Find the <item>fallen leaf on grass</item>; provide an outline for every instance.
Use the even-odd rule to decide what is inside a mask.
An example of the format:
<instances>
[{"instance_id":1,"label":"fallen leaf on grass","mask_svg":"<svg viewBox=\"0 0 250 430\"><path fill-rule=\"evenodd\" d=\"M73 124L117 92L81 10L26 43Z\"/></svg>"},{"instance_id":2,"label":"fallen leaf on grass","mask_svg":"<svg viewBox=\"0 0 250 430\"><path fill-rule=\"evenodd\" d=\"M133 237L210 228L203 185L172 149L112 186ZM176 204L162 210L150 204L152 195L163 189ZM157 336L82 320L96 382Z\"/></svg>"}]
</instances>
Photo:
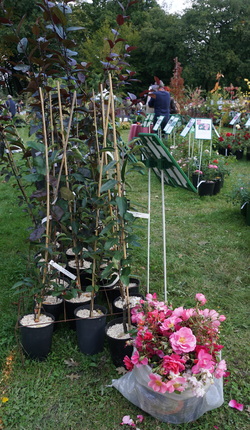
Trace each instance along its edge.
<instances>
[{"instance_id":1,"label":"fallen leaf on grass","mask_svg":"<svg viewBox=\"0 0 250 430\"><path fill-rule=\"evenodd\" d=\"M121 366L122 367L117 367L116 370L118 374L122 375L128 372L126 370L125 368Z\"/></svg>"},{"instance_id":2,"label":"fallen leaf on grass","mask_svg":"<svg viewBox=\"0 0 250 430\"><path fill-rule=\"evenodd\" d=\"M75 367L79 365L79 363L75 361L71 358L68 360L64 360L64 363L69 367Z\"/></svg>"},{"instance_id":3,"label":"fallen leaf on grass","mask_svg":"<svg viewBox=\"0 0 250 430\"><path fill-rule=\"evenodd\" d=\"M77 374L71 373L73 374L67 375L65 376L71 380L71 381L76 380L80 378L80 376L81 375Z\"/></svg>"}]
</instances>

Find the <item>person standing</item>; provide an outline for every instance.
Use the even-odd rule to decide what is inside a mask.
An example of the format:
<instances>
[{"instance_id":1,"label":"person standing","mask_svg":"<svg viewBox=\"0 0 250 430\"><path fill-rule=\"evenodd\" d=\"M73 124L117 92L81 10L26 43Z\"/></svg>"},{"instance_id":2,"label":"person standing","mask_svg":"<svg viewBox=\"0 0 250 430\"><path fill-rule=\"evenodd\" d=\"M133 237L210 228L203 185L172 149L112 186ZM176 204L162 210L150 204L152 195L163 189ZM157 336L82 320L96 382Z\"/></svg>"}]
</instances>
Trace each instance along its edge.
<instances>
[{"instance_id":1,"label":"person standing","mask_svg":"<svg viewBox=\"0 0 250 430\"><path fill-rule=\"evenodd\" d=\"M12 118L15 116L16 112L16 105L11 95L8 95L7 97L6 106L8 109L11 115L11 119Z\"/></svg>"},{"instance_id":2,"label":"person standing","mask_svg":"<svg viewBox=\"0 0 250 430\"><path fill-rule=\"evenodd\" d=\"M149 107L155 108L154 109L154 115L153 126L154 126L159 116L164 116L164 118L161 123L161 129L163 130L165 127L169 119L170 115L170 96L169 92L165 90L163 82L162 84L161 82L157 90L152 94L151 98L148 103Z\"/></svg>"}]
</instances>

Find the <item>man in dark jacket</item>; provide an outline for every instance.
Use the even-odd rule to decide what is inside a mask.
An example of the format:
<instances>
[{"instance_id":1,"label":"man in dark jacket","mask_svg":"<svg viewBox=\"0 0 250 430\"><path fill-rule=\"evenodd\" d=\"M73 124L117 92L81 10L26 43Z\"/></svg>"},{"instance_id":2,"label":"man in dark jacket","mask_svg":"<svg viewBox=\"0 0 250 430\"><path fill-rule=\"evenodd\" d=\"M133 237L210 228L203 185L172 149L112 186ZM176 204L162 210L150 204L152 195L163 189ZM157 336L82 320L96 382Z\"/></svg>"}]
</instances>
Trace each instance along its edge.
<instances>
[{"instance_id":1,"label":"man in dark jacket","mask_svg":"<svg viewBox=\"0 0 250 430\"><path fill-rule=\"evenodd\" d=\"M151 98L148 103L149 107L153 107L154 109L154 117L153 124L154 126L159 116L164 116L164 118L162 122L161 123L161 129L163 130L167 123L169 119L170 115L170 96L169 92L165 90L164 85L161 83L159 86L158 90L153 93Z\"/></svg>"},{"instance_id":2,"label":"man in dark jacket","mask_svg":"<svg viewBox=\"0 0 250 430\"><path fill-rule=\"evenodd\" d=\"M13 100L11 95L8 95L7 97L6 106L8 109L10 113L12 118L15 116L16 112L16 105L14 101Z\"/></svg>"}]
</instances>

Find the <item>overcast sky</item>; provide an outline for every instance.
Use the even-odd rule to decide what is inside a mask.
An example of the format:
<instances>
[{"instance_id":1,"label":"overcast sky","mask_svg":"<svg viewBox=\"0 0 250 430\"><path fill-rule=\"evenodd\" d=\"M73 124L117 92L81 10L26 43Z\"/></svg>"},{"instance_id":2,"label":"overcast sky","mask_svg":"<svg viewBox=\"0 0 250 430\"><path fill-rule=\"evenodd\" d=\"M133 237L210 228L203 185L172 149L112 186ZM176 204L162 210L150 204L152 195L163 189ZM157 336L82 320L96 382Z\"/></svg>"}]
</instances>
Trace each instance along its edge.
<instances>
[{"instance_id":1,"label":"overcast sky","mask_svg":"<svg viewBox=\"0 0 250 430\"><path fill-rule=\"evenodd\" d=\"M180 12L187 7L189 7L191 3L189 0L157 0L157 1L162 7L164 4L164 3L166 4L170 13Z\"/></svg>"}]
</instances>

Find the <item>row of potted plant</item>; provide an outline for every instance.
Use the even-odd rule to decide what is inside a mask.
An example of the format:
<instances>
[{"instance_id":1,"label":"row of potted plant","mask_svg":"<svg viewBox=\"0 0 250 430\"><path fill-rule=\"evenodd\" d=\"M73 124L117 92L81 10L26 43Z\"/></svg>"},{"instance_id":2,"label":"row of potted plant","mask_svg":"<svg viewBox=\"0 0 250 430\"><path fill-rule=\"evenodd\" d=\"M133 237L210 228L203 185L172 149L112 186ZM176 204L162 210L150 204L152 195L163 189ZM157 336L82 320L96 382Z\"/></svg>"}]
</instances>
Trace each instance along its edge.
<instances>
[{"instance_id":1,"label":"row of potted plant","mask_svg":"<svg viewBox=\"0 0 250 430\"><path fill-rule=\"evenodd\" d=\"M230 132L222 133L218 140L218 151L223 155L227 155L234 154L238 159L242 158L244 150L246 151L246 155L247 159L250 159L250 132L246 129L238 128L234 132Z\"/></svg>"}]
</instances>

